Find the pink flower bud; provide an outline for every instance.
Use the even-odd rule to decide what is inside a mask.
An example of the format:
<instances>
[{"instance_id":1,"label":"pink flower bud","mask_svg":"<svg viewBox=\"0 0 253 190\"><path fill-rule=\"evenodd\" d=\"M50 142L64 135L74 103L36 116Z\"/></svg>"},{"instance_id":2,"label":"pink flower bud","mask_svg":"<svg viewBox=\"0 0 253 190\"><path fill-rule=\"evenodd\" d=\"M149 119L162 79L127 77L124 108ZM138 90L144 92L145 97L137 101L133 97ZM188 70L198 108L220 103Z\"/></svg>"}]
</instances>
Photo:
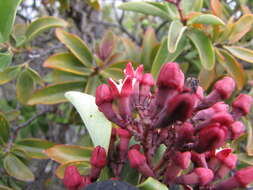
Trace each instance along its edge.
<instances>
[{"instance_id":1,"label":"pink flower bud","mask_svg":"<svg viewBox=\"0 0 253 190\"><path fill-rule=\"evenodd\" d=\"M65 170L63 182L66 187L70 189L73 188L78 187L80 184L82 180L82 178L76 166L67 166Z\"/></svg>"},{"instance_id":2,"label":"pink flower bud","mask_svg":"<svg viewBox=\"0 0 253 190\"><path fill-rule=\"evenodd\" d=\"M235 88L235 81L230 77L224 77L224 78L216 82L214 86L214 90L216 90L220 95L222 99L226 99L230 97L233 92Z\"/></svg>"},{"instance_id":3,"label":"pink flower bud","mask_svg":"<svg viewBox=\"0 0 253 190\"><path fill-rule=\"evenodd\" d=\"M176 180L175 182L181 184L187 185L191 185L198 184L202 186L207 184L211 182L213 178L213 174L212 170L211 170L207 168L196 168L192 173L185 175L179 176Z\"/></svg>"},{"instance_id":4,"label":"pink flower bud","mask_svg":"<svg viewBox=\"0 0 253 190\"><path fill-rule=\"evenodd\" d=\"M142 79L142 73L144 68L143 65L139 65L136 70L136 72L134 69L131 62L130 62L126 65L126 69L124 71L125 77L129 76L129 77L133 79L134 78L139 81Z\"/></svg>"},{"instance_id":5,"label":"pink flower bud","mask_svg":"<svg viewBox=\"0 0 253 190\"><path fill-rule=\"evenodd\" d=\"M135 144L131 146L130 149L135 149L139 151L140 151L141 147L140 144Z\"/></svg>"},{"instance_id":6,"label":"pink flower bud","mask_svg":"<svg viewBox=\"0 0 253 190\"><path fill-rule=\"evenodd\" d=\"M216 149L220 147L224 144L226 140L227 134L223 127L220 127L220 125L216 123L202 129L201 130L198 135L199 138L195 149L197 151L195 152L201 153L205 152L209 150Z\"/></svg>"},{"instance_id":7,"label":"pink flower bud","mask_svg":"<svg viewBox=\"0 0 253 190\"><path fill-rule=\"evenodd\" d=\"M182 91L184 84L184 74L181 70L178 64L174 62L171 62L164 64L159 73L157 83L158 88L168 88L177 89L178 91Z\"/></svg>"},{"instance_id":8,"label":"pink flower bud","mask_svg":"<svg viewBox=\"0 0 253 190\"><path fill-rule=\"evenodd\" d=\"M186 122L184 123L180 126L176 126L177 142L180 143L189 142L193 140L194 136L195 129L194 128L191 123Z\"/></svg>"},{"instance_id":9,"label":"pink flower bud","mask_svg":"<svg viewBox=\"0 0 253 190\"><path fill-rule=\"evenodd\" d=\"M233 140L239 138L243 133L244 135L245 129L245 128L244 124L240 121L236 121L230 125L231 133L232 131L231 137Z\"/></svg>"},{"instance_id":10,"label":"pink flower bud","mask_svg":"<svg viewBox=\"0 0 253 190\"><path fill-rule=\"evenodd\" d=\"M120 139L119 146L119 150L120 160L123 161L126 159L126 156L128 148L129 142L132 136L127 130L119 128L117 131Z\"/></svg>"},{"instance_id":11,"label":"pink flower bud","mask_svg":"<svg viewBox=\"0 0 253 190\"><path fill-rule=\"evenodd\" d=\"M249 167L247 167L240 170L233 176L226 180L221 182L221 183L215 185L214 190L232 190L238 188L244 188L253 181L253 167L251 166Z\"/></svg>"},{"instance_id":12,"label":"pink flower bud","mask_svg":"<svg viewBox=\"0 0 253 190\"><path fill-rule=\"evenodd\" d=\"M252 104L252 100L251 96L244 94L240 94L234 101L232 105L234 109L237 109L241 111L243 115L247 115L250 111L251 106Z\"/></svg>"},{"instance_id":13,"label":"pink flower bud","mask_svg":"<svg viewBox=\"0 0 253 190\"><path fill-rule=\"evenodd\" d=\"M90 161L91 165L97 168L103 168L107 163L106 156L106 152L104 148L100 146L96 146L93 151L92 154Z\"/></svg>"},{"instance_id":14,"label":"pink flower bud","mask_svg":"<svg viewBox=\"0 0 253 190\"><path fill-rule=\"evenodd\" d=\"M96 102L97 106L99 106L104 103L112 102L113 100L113 99L110 89L106 84L101 84L103 85L98 86L96 90Z\"/></svg>"},{"instance_id":15,"label":"pink flower bud","mask_svg":"<svg viewBox=\"0 0 253 190\"><path fill-rule=\"evenodd\" d=\"M145 176L148 177L153 177L155 176L153 171L152 170L148 165L146 161L146 157L140 152L136 149L130 149L128 152L128 157L130 164L131 167L134 168L135 168L141 173Z\"/></svg>"},{"instance_id":16,"label":"pink flower bud","mask_svg":"<svg viewBox=\"0 0 253 190\"><path fill-rule=\"evenodd\" d=\"M146 85L151 87L154 86L155 82L153 77L151 73L145 73L142 78L141 83L142 85Z\"/></svg>"},{"instance_id":17,"label":"pink flower bud","mask_svg":"<svg viewBox=\"0 0 253 190\"><path fill-rule=\"evenodd\" d=\"M191 159L191 153L189 152L179 152L177 151L173 157L173 160L174 164L178 166L182 169L187 169L189 167Z\"/></svg>"},{"instance_id":18,"label":"pink flower bud","mask_svg":"<svg viewBox=\"0 0 253 190\"><path fill-rule=\"evenodd\" d=\"M222 125L228 126L234 122L232 121L234 121L232 116L230 116L232 115L226 112L220 112L215 114L214 114L211 119L211 123L216 123L216 122L221 124Z\"/></svg>"},{"instance_id":19,"label":"pink flower bud","mask_svg":"<svg viewBox=\"0 0 253 190\"><path fill-rule=\"evenodd\" d=\"M206 160L206 156L205 153L202 153L200 154L193 151L191 153L191 160L194 164L195 165L198 167L208 168Z\"/></svg>"}]
</instances>

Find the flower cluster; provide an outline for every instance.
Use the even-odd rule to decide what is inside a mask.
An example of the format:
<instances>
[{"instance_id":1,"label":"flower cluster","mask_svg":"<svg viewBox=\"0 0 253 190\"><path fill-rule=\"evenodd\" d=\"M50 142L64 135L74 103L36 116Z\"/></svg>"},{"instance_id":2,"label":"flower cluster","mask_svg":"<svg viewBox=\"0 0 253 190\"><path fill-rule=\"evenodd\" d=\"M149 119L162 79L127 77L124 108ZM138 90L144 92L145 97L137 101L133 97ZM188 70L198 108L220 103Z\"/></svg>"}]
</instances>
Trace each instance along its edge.
<instances>
[{"instance_id":1,"label":"flower cluster","mask_svg":"<svg viewBox=\"0 0 253 190\"><path fill-rule=\"evenodd\" d=\"M253 180L253 167L248 167L235 172L237 158L230 148L223 148L227 141L236 139L244 133L245 127L240 118L248 114L250 110L252 102L251 97L245 94L241 94L235 98L231 106L223 102L231 96L235 88L235 83L233 79L227 76L216 82L211 92L205 96L204 91L194 79L186 79L178 64L172 62L164 64L160 71L158 78L156 83L151 73L143 73L143 67L141 64L135 71L130 62L124 71L125 79L117 83L111 79L108 80L109 85L103 84L98 87L96 91L96 103L100 111L103 112L106 118L118 126L117 128L113 128L108 155L108 165L116 179L120 179L123 167L127 162L141 174L145 177L153 177L169 186L180 185L185 189L204 190L230 190L245 187ZM157 152L161 147L165 147L163 154L158 162L154 158ZM90 177L91 181L97 178L100 172L95 172L97 177ZM130 144L131 137L135 140L136 144ZM220 180L230 175L226 180ZM235 174L231 177L231 170Z\"/></svg>"}]
</instances>

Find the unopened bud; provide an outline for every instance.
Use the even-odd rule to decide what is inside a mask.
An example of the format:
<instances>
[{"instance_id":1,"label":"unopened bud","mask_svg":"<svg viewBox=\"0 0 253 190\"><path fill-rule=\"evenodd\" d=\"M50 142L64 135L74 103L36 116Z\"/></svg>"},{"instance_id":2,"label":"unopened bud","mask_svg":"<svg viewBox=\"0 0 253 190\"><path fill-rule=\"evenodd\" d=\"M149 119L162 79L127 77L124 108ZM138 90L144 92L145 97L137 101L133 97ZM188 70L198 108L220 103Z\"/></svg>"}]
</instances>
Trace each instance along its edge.
<instances>
[{"instance_id":1,"label":"unopened bud","mask_svg":"<svg viewBox=\"0 0 253 190\"><path fill-rule=\"evenodd\" d=\"M214 86L214 90L216 90L218 92L222 99L226 99L230 97L233 92L235 88L235 81L230 77L224 77L224 78L216 82Z\"/></svg>"},{"instance_id":2,"label":"unopened bud","mask_svg":"<svg viewBox=\"0 0 253 190\"><path fill-rule=\"evenodd\" d=\"M82 180L82 178L76 166L67 166L65 170L63 182L66 187L70 189L73 188L78 187L80 184Z\"/></svg>"},{"instance_id":3,"label":"unopened bud","mask_svg":"<svg viewBox=\"0 0 253 190\"><path fill-rule=\"evenodd\" d=\"M96 146L93 151L92 154L90 161L91 165L97 168L103 168L107 163L106 156L106 152L104 148L100 146Z\"/></svg>"},{"instance_id":4,"label":"unopened bud","mask_svg":"<svg viewBox=\"0 0 253 190\"><path fill-rule=\"evenodd\" d=\"M234 109L237 109L241 111L242 113L242 115L247 115L250 111L250 109L252 104L252 100L251 96L244 94L240 94L234 101L232 105Z\"/></svg>"}]
</instances>

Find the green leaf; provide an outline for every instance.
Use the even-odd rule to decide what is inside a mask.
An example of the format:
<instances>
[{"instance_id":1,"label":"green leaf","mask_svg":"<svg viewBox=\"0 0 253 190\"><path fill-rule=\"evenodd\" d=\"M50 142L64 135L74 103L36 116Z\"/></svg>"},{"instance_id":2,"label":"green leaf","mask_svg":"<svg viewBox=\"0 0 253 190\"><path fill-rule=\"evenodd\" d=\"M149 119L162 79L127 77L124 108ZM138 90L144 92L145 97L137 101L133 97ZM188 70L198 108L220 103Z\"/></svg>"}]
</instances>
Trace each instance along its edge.
<instances>
[{"instance_id":1,"label":"green leaf","mask_svg":"<svg viewBox=\"0 0 253 190\"><path fill-rule=\"evenodd\" d=\"M185 15L187 15L192 12L200 12L203 6L203 0L190 0L192 1L186 0L182 0L180 5L182 8Z\"/></svg>"},{"instance_id":2,"label":"green leaf","mask_svg":"<svg viewBox=\"0 0 253 190\"><path fill-rule=\"evenodd\" d=\"M46 76L45 81L50 83L54 83L71 82L69 81L75 82L73 81L79 82L83 82L85 84L86 80L87 81L85 77L83 76L78 75L71 73L58 70L54 70Z\"/></svg>"},{"instance_id":3,"label":"green leaf","mask_svg":"<svg viewBox=\"0 0 253 190\"><path fill-rule=\"evenodd\" d=\"M253 156L253 129L251 123L249 119L245 119L246 124L247 128L247 138L246 151L249 156Z\"/></svg>"},{"instance_id":4,"label":"green leaf","mask_svg":"<svg viewBox=\"0 0 253 190\"><path fill-rule=\"evenodd\" d=\"M11 33L15 18L17 9L22 0L1 0L0 3L0 43L6 42L5 41L9 39L9 34Z\"/></svg>"},{"instance_id":5,"label":"green leaf","mask_svg":"<svg viewBox=\"0 0 253 190\"><path fill-rule=\"evenodd\" d=\"M15 43L15 46L18 47L22 45L22 43L23 45L26 39L26 35L27 25L25 24L15 24L13 28L13 30L11 34L11 39L13 39Z\"/></svg>"},{"instance_id":6,"label":"green leaf","mask_svg":"<svg viewBox=\"0 0 253 190\"><path fill-rule=\"evenodd\" d=\"M170 53L174 53L176 50L180 40L181 39L184 32L187 28L188 27L184 26L183 25L180 21L174 20L176 21L172 21L172 23L170 25L168 33L168 50Z\"/></svg>"},{"instance_id":7,"label":"green leaf","mask_svg":"<svg viewBox=\"0 0 253 190\"><path fill-rule=\"evenodd\" d=\"M67 92L65 95L68 100L74 105L81 117L88 131L95 147L99 145L103 147L107 150L108 150L111 134L111 124L99 110L95 102L95 97L79 92Z\"/></svg>"},{"instance_id":8,"label":"green leaf","mask_svg":"<svg viewBox=\"0 0 253 190\"><path fill-rule=\"evenodd\" d=\"M11 154L9 154L4 158L3 163L5 171L9 174L7 175L9 175L19 180L29 182L34 181L35 178L31 170L21 161L15 156Z\"/></svg>"},{"instance_id":9,"label":"green leaf","mask_svg":"<svg viewBox=\"0 0 253 190\"><path fill-rule=\"evenodd\" d=\"M0 144L3 144L8 142L9 137L10 133L10 129L9 124L7 120L3 114L1 112L0 115Z\"/></svg>"},{"instance_id":10,"label":"green leaf","mask_svg":"<svg viewBox=\"0 0 253 190\"><path fill-rule=\"evenodd\" d=\"M109 67L111 68L107 68L101 71L100 74L106 79L111 78L116 81L117 81L123 78L123 76L122 69L113 67Z\"/></svg>"},{"instance_id":11,"label":"green leaf","mask_svg":"<svg viewBox=\"0 0 253 190\"><path fill-rule=\"evenodd\" d=\"M253 156L248 156L247 154L243 153L239 153L238 155L237 153L238 160L244 163L251 165L253 165Z\"/></svg>"},{"instance_id":12,"label":"green leaf","mask_svg":"<svg viewBox=\"0 0 253 190\"><path fill-rule=\"evenodd\" d=\"M195 29L195 30L190 31L186 34L193 43L197 49L199 54L201 63L205 69L210 70L211 70L214 68L215 64L215 56L212 44L208 37L206 36L204 32Z\"/></svg>"},{"instance_id":13,"label":"green leaf","mask_svg":"<svg viewBox=\"0 0 253 190\"><path fill-rule=\"evenodd\" d=\"M231 53L238 58L243 60L247 62L253 63L253 51L251 49L235 46L224 46L224 48L228 50Z\"/></svg>"},{"instance_id":14,"label":"green leaf","mask_svg":"<svg viewBox=\"0 0 253 190\"><path fill-rule=\"evenodd\" d=\"M51 142L46 140L33 138L28 138L26 139L22 139L16 142L16 145L15 143L14 147L21 148L26 151L27 155L32 158L39 159L46 159L48 158L46 154L43 152L44 150L49 148L53 146L55 144Z\"/></svg>"},{"instance_id":15,"label":"green leaf","mask_svg":"<svg viewBox=\"0 0 253 190\"><path fill-rule=\"evenodd\" d=\"M238 90L241 90L246 82L245 75L244 71L242 67L234 57L230 54L224 50L220 49L216 51L219 51L221 55L222 56L217 56L219 62L225 69L235 80L236 81Z\"/></svg>"},{"instance_id":16,"label":"green leaf","mask_svg":"<svg viewBox=\"0 0 253 190\"><path fill-rule=\"evenodd\" d=\"M31 77L32 77L34 81L42 86L44 86L44 81L40 76L38 72L29 67L28 66L27 71Z\"/></svg>"},{"instance_id":17,"label":"green leaf","mask_svg":"<svg viewBox=\"0 0 253 190\"><path fill-rule=\"evenodd\" d=\"M233 44L234 43L239 41L244 35L250 31L253 23L253 14L245 14L247 15L243 15L233 26L232 32L231 33L229 37L229 43Z\"/></svg>"},{"instance_id":18,"label":"green leaf","mask_svg":"<svg viewBox=\"0 0 253 190\"><path fill-rule=\"evenodd\" d=\"M67 162L63 164L62 164L56 169L55 173L58 178L63 179L64 177L64 173L67 166L76 166L81 175L88 175L90 171L90 163L86 161L75 161L73 162Z\"/></svg>"},{"instance_id":19,"label":"green leaf","mask_svg":"<svg viewBox=\"0 0 253 190\"><path fill-rule=\"evenodd\" d=\"M20 70L20 66L11 66L13 67L9 67L2 71L0 71L0 85L4 84L11 81L12 80L16 78Z\"/></svg>"},{"instance_id":20,"label":"green leaf","mask_svg":"<svg viewBox=\"0 0 253 190\"><path fill-rule=\"evenodd\" d=\"M74 90L78 90L82 91L84 87L84 82L76 81L70 82L65 82L53 84L49 85L34 92L28 102L29 105L42 104L55 104L65 102L66 100L64 96L64 93L68 91Z\"/></svg>"},{"instance_id":21,"label":"green leaf","mask_svg":"<svg viewBox=\"0 0 253 190\"><path fill-rule=\"evenodd\" d=\"M96 89L101 83L99 79L99 76L98 75L94 75L94 76L89 77L86 85L85 92L85 93L93 95L95 95Z\"/></svg>"},{"instance_id":22,"label":"green leaf","mask_svg":"<svg viewBox=\"0 0 253 190\"><path fill-rule=\"evenodd\" d=\"M171 20L171 19L167 13L162 9L158 8L158 7L151 4L147 2L129 2L121 4L118 8L128 11L131 11L144 14L155 16L158 16L162 18L167 20Z\"/></svg>"},{"instance_id":23,"label":"green leaf","mask_svg":"<svg viewBox=\"0 0 253 190\"><path fill-rule=\"evenodd\" d=\"M63 71L72 73L77 75L86 76L90 75L92 72L92 70L87 69L73 54L69 53L61 53L53 55L46 60L43 65L43 66L48 68L55 69Z\"/></svg>"},{"instance_id":24,"label":"green leaf","mask_svg":"<svg viewBox=\"0 0 253 190\"><path fill-rule=\"evenodd\" d=\"M27 42L33 39L41 33L51 28L60 27L67 27L68 25L68 23L62 19L50 16L44 16L46 17L41 17L31 23L28 27L26 33L26 38L27 36L26 42Z\"/></svg>"},{"instance_id":25,"label":"green leaf","mask_svg":"<svg viewBox=\"0 0 253 190\"><path fill-rule=\"evenodd\" d=\"M204 24L219 25L225 25L225 23L218 17L214 15L210 14L202 14L200 15L199 15L195 17L194 17L187 22L187 24Z\"/></svg>"},{"instance_id":26,"label":"green leaf","mask_svg":"<svg viewBox=\"0 0 253 190\"><path fill-rule=\"evenodd\" d=\"M153 28L148 28L145 33L144 36L141 51L141 62L145 67L149 68L151 65L151 57L152 51L158 43L156 37L155 30L154 32Z\"/></svg>"},{"instance_id":27,"label":"green leaf","mask_svg":"<svg viewBox=\"0 0 253 190\"><path fill-rule=\"evenodd\" d=\"M10 65L12 61L13 53L9 50L5 52L0 52L0 71L1 71L6 68Z\"/></svg>"},{"instance_id":28,"label":"green leaf","mask_svg":"<svg viewBox=\"0 0 253 190\"><path fill-rule=\"evenodd\" d=\"M174 53L170 53L168 52L167 43L168 45L167 40L163 40L157 53L153 63L152 66L151 72L154 78L157 79L159 71L163 64L174 61L183 51L185 46L185 42L186 42L183 38L179 43L175 52Z\"/></svg>"},{"instance_id":29,"label":"green leaf","mask_svg":"<svg viewBox=\"0 0 253 190\"><path fill-rule=\"evenodd\" d=\"M165 184L163 184L157 180L151 177L150 177L147 179L142 183L137 186L140 190L169 190Z\"/></svg>"},{"instance_id":30,"label":"green leaf","mask_svg":"<svg viewBox=\"0 0 253 190\"><path fill-rule=\"evenodd\" d=\"M60 29L56 29L56 35L59 40L78 58L81 62L82 63L88 67L91 67L93 63L93 56L92 54L85 43L77 36L73 34L71 34Z\"/></svg>"},{"instance_id":31,"label":"green leaf","mask_svg":"<svg viewBox=\"0 0 253 190\"><path fill-rule=\"evenodd\" d=\"M28 72L26 68L25 70L20 73L17 79L16 87L16 91L17 97L20 103L25 104L26 104L29 99L33 93L33 90L34 92L36 85L35 87L35 82L34 80L29 73L29 70Z\"/></svg>"},{"instance_id":32,"label":"green leaf","mask_svg":"<svg viewBox=\"0 0 253 190\"><path fill-rule=\"evenodd\" d=\"M198 78L200 82L200 86L206 90L208 89L215 80L216 78L216 71L215 69L209 70L211 71L204 69L206 68L202 67L199 74Z\"/></svg>"},{"instance_id":33,"label":"green leaf","mask_svg":"<svg viewBox=\"0 0 253 190\"><path fill-rule=\"evenodd\" d=\"M56 145L44 151L52 160L54 160L59 163L63 164L68 162L81 161L89 161L93 148L91 147L87 147L72 145Z\"/></svg>"}]
</instances>

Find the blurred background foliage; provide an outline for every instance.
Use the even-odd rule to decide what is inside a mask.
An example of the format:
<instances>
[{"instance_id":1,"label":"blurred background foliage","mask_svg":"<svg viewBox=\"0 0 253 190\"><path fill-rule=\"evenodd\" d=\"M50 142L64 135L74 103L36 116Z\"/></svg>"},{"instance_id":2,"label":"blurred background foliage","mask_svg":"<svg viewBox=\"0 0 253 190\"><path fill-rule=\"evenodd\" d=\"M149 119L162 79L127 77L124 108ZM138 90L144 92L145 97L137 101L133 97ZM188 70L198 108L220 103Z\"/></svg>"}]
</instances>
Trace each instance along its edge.
<instances>
[{"instance_id":1,"label":"blurred background foliage","mask_svg":"<svg viewBox=\"0 0 253 190\"><path fill-rule=\"evenodd\" d=\"M212 88L213 83L225 75L230 75L236 80L237 88L233 95L243 92L252 95L253 75L252 65L253 61L253 0L182 0L179 5L170 0L142 1L132 0L9 0L0 2L0 190L18 189L63 189L57 177L62 178L65 166L75 163L84 174L89 168L86 162L89 158L92 145L78 114L69 103L65 103L64 93L71 90L81 91L93 95L97 86L109 78L117 80L122 77L122 70L129 61L136 65L143 64L146 71L151 72L156 78L160 68L166 62L175 61L179 63L186 76L197 78L202 87L208 91ZM239 167L249 164L253 166L253 137L252 120L251 115L243 121L247 127L247 133L231 145L237 153L240 161ZM59 168L49 157L61 164Z\"/></svg>"}]
</instances>

